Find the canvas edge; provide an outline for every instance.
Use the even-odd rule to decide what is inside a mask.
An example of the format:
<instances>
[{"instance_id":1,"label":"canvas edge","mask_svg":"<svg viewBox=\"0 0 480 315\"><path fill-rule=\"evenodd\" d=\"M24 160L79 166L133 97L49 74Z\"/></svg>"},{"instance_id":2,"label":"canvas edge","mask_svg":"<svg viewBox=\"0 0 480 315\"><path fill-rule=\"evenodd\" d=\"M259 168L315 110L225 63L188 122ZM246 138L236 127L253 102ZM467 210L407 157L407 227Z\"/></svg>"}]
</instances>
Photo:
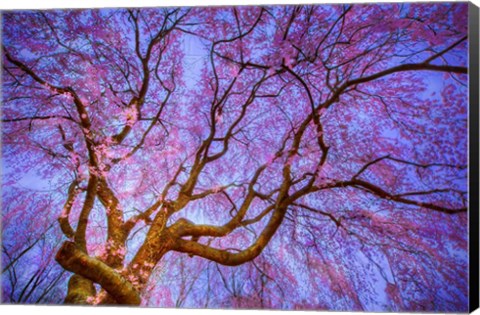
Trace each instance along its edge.
<instances>
[{"instance_id":1,"label":"canvas edge","mask_svg":"<svg viewBox=\"0 0 480 315\"><path fill-rule=\"evenodd\" d=\"M479 222L479 133L479 32L479 8L470 1L469 6L469 85L469 170L469 312L476 310L479 306Z\"/></svg>"},{"instance_id":2,"label":"canvas edge","mask_svg":"<svg viewBox=\"0 0 480 315\"><path fill-rule=\"evenodd\" d=\"M468 54L469 58L468 65L469 73L468 77L469 101L469 141L468 145L469 155L469 226L469 301L468 310L471 314L480 307L479 302L480 293L479 286L480 277L479 270L479 260L480 256L479 247L480 220L479 213L479 196L480 192L479 187L479 139L480 135L479 124L479 110L480 104L479 89L480 85L479 74L479 49L480 45L479 40L480 35L479 28L479 7L470 1L468 4ZM9 8L0 8L0 44L2 41L3 14L14 11L26 11L31 9L23 8L19 9ZM344 3L358 3L347 0L343 2L311 2L315 4L337 5ZM429 2L442 3L449 3L450 1L421 0L419 1L407 1L411 3L425 3ZM118 7L106 6L108 7L101 7L81 8L83 7L72 8L73 10L92 9L114 9ZM197 5L191 7L220 7L224 5ZM374 4L375 0L366 0L358 4ZM51 8L41 8L42 11L65 9L53 7ZM8 306L2 302L2 292L0 289L0 306ZM32 307L49 307L53 305L32 305ZM284 6L292 5L296 2L292 0L289 4L278 4ZM387 3L393 3L404 2L400 0L393 0ZM2 98L2 89L0 89L0 101ZM17 306L30 306L24 304L16 305ZM238 5L234 6L250 6L244 4ZM0 74L0 82L2 82L1 72ZM164 7L160 5L151 7ZM0 55L2 52L2 47L0 47ZM1 136L0 138L0 151L1 149ZM0 197L0 210L2 201ZM0 231L2 221L0 219ZM167 5L166 7L170 7L174 5ZM208 311L213 309L203 309Z\"/></svg>"}]
</instances>

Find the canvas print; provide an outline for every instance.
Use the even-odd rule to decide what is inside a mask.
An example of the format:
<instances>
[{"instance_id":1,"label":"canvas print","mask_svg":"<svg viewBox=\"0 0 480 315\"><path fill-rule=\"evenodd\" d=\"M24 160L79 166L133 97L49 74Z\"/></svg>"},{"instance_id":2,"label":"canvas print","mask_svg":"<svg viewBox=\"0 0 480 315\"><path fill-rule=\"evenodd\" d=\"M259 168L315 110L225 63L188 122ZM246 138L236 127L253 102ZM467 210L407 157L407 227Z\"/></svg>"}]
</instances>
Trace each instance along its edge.
<instances>
[{"instance_id":1,"label":"canvas print","mask_svg":"<svg viewBox=\"0 0 480 315\"><path fill-rule=\"evenodd\" d=\"M468 199L468 2L418 3L181 7L32 10L2 11L2 303L16 304L126 305L147 307L355 311L466 312L469 304Z\"/></svg>"}]
</instances>

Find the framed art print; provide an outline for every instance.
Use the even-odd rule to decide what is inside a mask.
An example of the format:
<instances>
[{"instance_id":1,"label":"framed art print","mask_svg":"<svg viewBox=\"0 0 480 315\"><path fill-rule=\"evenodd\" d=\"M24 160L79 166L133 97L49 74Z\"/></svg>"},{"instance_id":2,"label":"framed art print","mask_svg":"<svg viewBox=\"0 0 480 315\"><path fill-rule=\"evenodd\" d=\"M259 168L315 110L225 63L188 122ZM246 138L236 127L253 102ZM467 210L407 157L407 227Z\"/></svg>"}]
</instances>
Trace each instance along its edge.
<instances>
[{"instance_id":1,"label":"framed art print","mask_svg":"<svg viewBox=\"0 0 480 315\"><path fill-rule=\"evenodd\" d=\"M343 3L183 6L125 7L2 10L2 103L1 107L2 153L2 256L1 301L6 304L50 304L206 309L248 309L376 312L470 312L478 308L478 47L478 6L464 2Z\"/></svg>"}]
</instances>

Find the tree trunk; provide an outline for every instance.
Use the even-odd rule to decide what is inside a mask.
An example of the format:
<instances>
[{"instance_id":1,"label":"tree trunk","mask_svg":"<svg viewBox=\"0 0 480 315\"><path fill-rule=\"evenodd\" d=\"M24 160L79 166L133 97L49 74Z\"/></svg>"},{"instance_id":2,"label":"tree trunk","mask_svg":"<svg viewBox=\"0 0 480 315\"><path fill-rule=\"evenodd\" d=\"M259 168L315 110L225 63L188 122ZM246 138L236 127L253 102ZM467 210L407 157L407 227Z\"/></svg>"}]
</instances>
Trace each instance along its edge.
<instances>
[{"instance_id":1,"label":"tree trunk","mask_svg":"<svg viewBox=\"0 0 480 315\"><path fill-rule=\"evenodd\" d=\"M86 301L89 297L93 297L96 293L96 289L91 281L79 275L75 274L71 276L71 277L68 283L68 290L67 295L64 301L65 304L90 304Z\"/></svg>"},{"instance_id":2,"label":"tree trunk","mask_svg":"<svg viewBox=\"0 0 480 315\"><path fill-rule=\"evenodd\" d=\"M139 293L135 287L122 275L104 263L97 259L90 257L79 248L75 243L67 241L62 246L56 256L56 261L65 269L75 273L69 284L69 291L67 297L69 302L78 302L83 305L87 298L95 295L95 290L87 289L93 287L92 282L97 283L116 300L118 304L139 305L141 301ZM86 281L79 281L76 276L80 276L80 278L86 278ZM75 300L73 297L77 297Z\"/></svg>"},{"instance_id":3,"label":"tree trunk","mask_svg":"<svg viewBox=\"0 0 480 315\"><path fill-rule=\"evenodd\" d=\"M127 268L120 272L98 259L89 256L73 242L67 241L63 243L56 256L56 261L65 269L74 273L69 282L68 291L65 304L116 304L139 305L141 301L140 294L146 287L149 278L157 264L167 252L175 246L175 228L171 229L165 227L165 220L159 226L154 224L147 235L146 239ZM104 289L97 293L93 283L97 283Z\"/></svg>"}]
</instances>

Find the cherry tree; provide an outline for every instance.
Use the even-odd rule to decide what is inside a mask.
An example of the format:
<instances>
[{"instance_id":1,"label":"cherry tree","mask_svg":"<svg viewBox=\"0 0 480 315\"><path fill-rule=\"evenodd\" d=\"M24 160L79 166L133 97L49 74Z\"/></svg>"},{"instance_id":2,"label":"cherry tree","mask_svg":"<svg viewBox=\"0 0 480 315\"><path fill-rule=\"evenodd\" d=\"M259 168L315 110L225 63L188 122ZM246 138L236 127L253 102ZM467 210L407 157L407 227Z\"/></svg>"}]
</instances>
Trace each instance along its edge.
<instances>
[{"instance_id":1,"label":"cherry tree","mask_svg":"<svg viewBox=\"0 0 480 315\"><path fill-rule=\"evenodd\" d=\"M34 276L37 265L44 275L30 295L44 297L23 302L58 302L58 294L63 291L64 303L166 306L352 310L466 311L468 306L467 159L467 3L408 4L404 4L70 10L5 12L3 16L3 97L2 130L4 173L3 182L3 261L11 272L2 274L3 301L15 302L14 273L16 264ZM29 277L15 281L17 287L27 286Z\"/></svg>"}]
</instances>

